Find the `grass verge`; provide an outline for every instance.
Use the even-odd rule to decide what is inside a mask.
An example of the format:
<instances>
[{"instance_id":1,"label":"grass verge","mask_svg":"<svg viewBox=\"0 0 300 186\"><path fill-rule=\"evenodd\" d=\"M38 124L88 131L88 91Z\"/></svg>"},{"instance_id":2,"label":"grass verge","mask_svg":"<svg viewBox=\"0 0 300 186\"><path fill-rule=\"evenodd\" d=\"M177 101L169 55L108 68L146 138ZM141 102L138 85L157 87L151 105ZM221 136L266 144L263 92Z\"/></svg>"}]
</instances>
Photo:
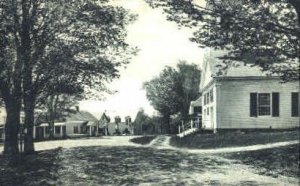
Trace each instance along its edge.
<instances>
[{"instance_id":1,"label":"grass verge","mask_svg":"<svg viewBox=\"0 0 300 186\"><path fill-rule=\"evenodd\" d=\"M130 140L131 142L143 145L145 145L149 144L152 140L156 138L156 136L144 136L140 137L134 138Z\"/></svg>"},{"instance_id":2,"label":"grass verge","mask_svg":"<svg viewBox=\"0 0 300 186\"><path fill-rule=\"evenodd\" d=\"M23 156L20 155L16 160L16 161L13 165L9 163L8 158L0 154L0 185L54 185L52 182L58 178L50 172L56 172L59 166L56 160L59 158L58 154L60 150L58 148L53 150L41 151L31 155Z\"/></svg>"},{"instance_id":3,"label":"grass verge","mask_svg":"<svg viewBox=\"0 0 300 186\"><path fill-rule=\"evenodd\" d=\"M252 132L244 133L238 132L216 133L218 134L206 133L198 133L181 138L176 136L172 137L170 142L172 146L190 148L203 149L220 148L225 147L229 147L246 146L259 144L263 144L279 142L295 140L299 140L299 130L295 130L293 131L287 131L265 132Z\"/></svg>"},{"instance_id":4,"label":"grass verge","mask_svg":"<svg viewBox=\"0 0 300 186\"><path fill-rule=\"evenodd\" d=\"M276 177L279 175L291 177L299 178L300 174L299 173L299 144L275 148L270 149L266 149L255 151L241 152L237 153L223 154L226 158L238 160L245 164L249 165L255 169L260 174Z\"/></svg>"}]
</instances>

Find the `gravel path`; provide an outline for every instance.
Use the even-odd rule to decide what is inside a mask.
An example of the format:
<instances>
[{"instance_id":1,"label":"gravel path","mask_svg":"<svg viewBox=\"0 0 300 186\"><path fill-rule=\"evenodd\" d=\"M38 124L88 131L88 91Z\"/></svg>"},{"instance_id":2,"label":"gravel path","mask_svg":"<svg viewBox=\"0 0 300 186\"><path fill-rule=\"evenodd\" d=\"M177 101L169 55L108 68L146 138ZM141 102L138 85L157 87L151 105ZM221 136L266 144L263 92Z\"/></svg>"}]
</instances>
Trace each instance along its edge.
<instances>
[{"instance_id":1,"label":"gravel path","mask_svg":"<svg viewBox=\"0 0 300 186\"><path fill-rule=\"evenodd\" d=\"M195 149L181 148L175 147L170 145L170 141L171 137L167 136L159 136L151 142L148 146L148 147L152 147L160 149L168 149L175 150L192 153L201 154L209 154L228 153L237 152L254 151L258 150L267 149L285 146L296 144L299 144L299 140L296 140L284 142L279 142L266 144L252 145L250 146L234 147L217 148L213 149Z\"/></svg>"}]
</instances>

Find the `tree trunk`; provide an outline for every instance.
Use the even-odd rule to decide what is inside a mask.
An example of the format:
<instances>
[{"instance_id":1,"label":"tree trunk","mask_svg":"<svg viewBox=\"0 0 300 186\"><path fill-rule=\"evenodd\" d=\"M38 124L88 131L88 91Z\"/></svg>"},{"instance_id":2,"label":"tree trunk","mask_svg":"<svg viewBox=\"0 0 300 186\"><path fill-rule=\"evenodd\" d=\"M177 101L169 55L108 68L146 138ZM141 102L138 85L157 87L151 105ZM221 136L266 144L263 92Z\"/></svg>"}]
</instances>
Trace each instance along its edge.
<instances>
[{"instance_id":1,"label":"tree trunk","mask_svg":"<svg viewBox=\"0 0 300 186\"><path fill-rule=\"evenodd\" d=\"M50 98L46 101L48 101L47 106L48 107L47 110L48 108L49 118L48 118L50 133L49 133L50 135L50 139L54 139L54 132L55 126L54 128L55 118L54 103L54 95L50 95Z\"/></svg>"},{"instance_id":2,"label":"tree trunk","mask_svg":"<svg viewBox=\"0 0 300 186\"><path fill-rule=\"evenodd\" d=\"M30 97L25 97L24 101L25 113L25 124L24 122L25 127L24 142L24 153L26 154L30 154L34 153L35 150L34 149L33 137L34 121L34 116L35 102L34 98Z\"/></svg>"},{"instance_id":3,"label":"tree trunk","mask_svg":"<svg viewBox=\"0 0 300 186\"><path fill-rule=\"evenodd\" d=\"M165 126L165 130L167 134L171 134L170 118L170 115L164 115L163 117L163 121Z\"/></svg>"},{"instance_id":4,"label":"tree trunk","mask_svg":"<svg viewBox=\"0 0 300 186\"><path fill-rule=\"evenodd\" d=\"M9 157L13 157L13 156L18 154L19 153L18 142L18 136L20 125L20 105L17 100L12 99L8 102L6 99L6 110L7 116L5 126L5 137L4 150L4 154L8 155Z\"/></svg>"}]
</instances>

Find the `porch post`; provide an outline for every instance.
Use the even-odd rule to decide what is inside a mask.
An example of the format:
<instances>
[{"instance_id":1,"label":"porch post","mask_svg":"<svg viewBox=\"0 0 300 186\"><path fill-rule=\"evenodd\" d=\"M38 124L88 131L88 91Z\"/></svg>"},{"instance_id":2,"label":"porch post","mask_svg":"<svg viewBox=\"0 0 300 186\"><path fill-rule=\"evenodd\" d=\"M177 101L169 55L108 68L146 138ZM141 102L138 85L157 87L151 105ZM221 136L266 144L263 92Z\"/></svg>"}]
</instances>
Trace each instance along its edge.
<instances>
[{"instance_id":1,"label":"porch post","mask_svg":"<svg viewBox=\"0 0 300 186\"><path fill-rule=\"evenodd\" d=\"M46 127L43 126L43 138L46 138Z\"/></svg>"},{"instance_id":2,"label":"porch post","mask_svg":"<svg viewBox=\"0 0 300 186\"><path fill-rule=\"evenodd\" d=\"M90 134L88 135L92 136L92 126L89 126L89 132Z\"/></svg>"},{"instance_id":3,"label":"porch post","mask_svg":"<svg viewBox=\"0 0 300 186\"><path fill-rule=\"evenodd\" d=\"M36 137L36 126L33 126L33 139L37 138Z\"/></svg>"},{"instance_id":4,"label":"porch post","mask_svg":"<svg viewBox=\"0 0 300 186\"><path fill-rule=\"evenodd\" d=\"M63 126L61 124L60 129L60 136L63 137Z\"/></svg>"},{"instance_id":5,"label":"porch post","mask_svg":"<svg viewBox=\"0 0 300 186\"><path fill-rule=\"evenodd\" d=\"M103 129L105 130L105 136L109 135L108 134L108 128Z\"/></svg>"}]
</instances>

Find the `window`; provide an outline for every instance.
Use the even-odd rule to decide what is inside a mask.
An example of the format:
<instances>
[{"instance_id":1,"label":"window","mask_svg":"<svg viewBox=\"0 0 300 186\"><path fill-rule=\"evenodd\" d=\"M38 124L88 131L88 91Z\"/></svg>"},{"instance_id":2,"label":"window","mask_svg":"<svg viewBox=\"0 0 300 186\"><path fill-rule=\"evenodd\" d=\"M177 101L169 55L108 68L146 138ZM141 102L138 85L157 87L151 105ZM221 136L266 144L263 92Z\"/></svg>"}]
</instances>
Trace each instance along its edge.
<instances>
[{"instance_id":1,"label":"window","mask_svg":"<svg viewBox=\"0 0 300 186\"><path fill-rule=\"evenodd\" d=\"M207 108L207 117L209 114L209 108Z\"/></svg>"},{"instance_id":2,"label":"window","mask_svg":"<svg viewBox=\"0 0 300 186\"><path fill-rule=\"evenodd\" d=\"M200 113L201 115L202 111L202 107L201 106L197 106L195 107L194 108L194 113L196 114Z\"/></svg>"},{"instance_id":3,"label":"window","mask_svg":"<svg viewBox=\"0 0 300 186\"><path fill-rule=\"evenodd\" d=\"M211 89L210 92L210 102L213 102L213 89Z\"/></svg>"},{"instance_id":4,"label":"window","mask_svg":"<svg viewBox=\"0 0 300 186\"><path fill-rule=\"evenodd\" d=\"M59 134L61 131L61 130L60 126L55 126L55 134Z\"/></svg>"},{"instance_id":5,"label":"window","mask_svg":"<svg viewBox=\"0 0 300 186\"><path fill-rule=\"evenodd\" d=\"M206 103L209 104L210 103L209 100L209 91L206 95Z\"/></svg>"},{"instance_id":6,"label":"window","mask_svg":"<svg viewBox=\"0 0 300 186\"><path fill-rule=\"evenodd\" d=\"M271 104L270 98L270 94L266 93L260 93L262 94L258 94L258 115L261 116L266 115L270 115L270 102Z\"/></svg>"},{"instance_id":7,"label":"window","mask_svg":"<svg viewBox=\"0 0 300 186\"><path fill-rule=\"evenodd\" d=\"M297 92L293 92L291 95L291 116L294 117L298 117L299 115L299 109L300 111L299 106L299 93Z\"/></svg>"},{"instance_id":8,"label":"window","mask_svg":"<svg viewBox=\"0 0 300 186\"><path fill-rule=\"evenodd\" d=\"M73 128L73 132L74 134L78 134L78 126L74 126Z\"/></svg>"},{"instance_id":9,"label":"window","mask_svg":"<svg viewBox=\"0 0 300 186\"><path fill-rule=\"evenodd\" d=\"M268 93L250 93L250 117L264 116L268 116L272 114L273 117L278 117L279 115L279 110L280 106L279 102L280 100L280 96L278 92L273 92L272 94Z\"/></svg>"}]
</instances>

